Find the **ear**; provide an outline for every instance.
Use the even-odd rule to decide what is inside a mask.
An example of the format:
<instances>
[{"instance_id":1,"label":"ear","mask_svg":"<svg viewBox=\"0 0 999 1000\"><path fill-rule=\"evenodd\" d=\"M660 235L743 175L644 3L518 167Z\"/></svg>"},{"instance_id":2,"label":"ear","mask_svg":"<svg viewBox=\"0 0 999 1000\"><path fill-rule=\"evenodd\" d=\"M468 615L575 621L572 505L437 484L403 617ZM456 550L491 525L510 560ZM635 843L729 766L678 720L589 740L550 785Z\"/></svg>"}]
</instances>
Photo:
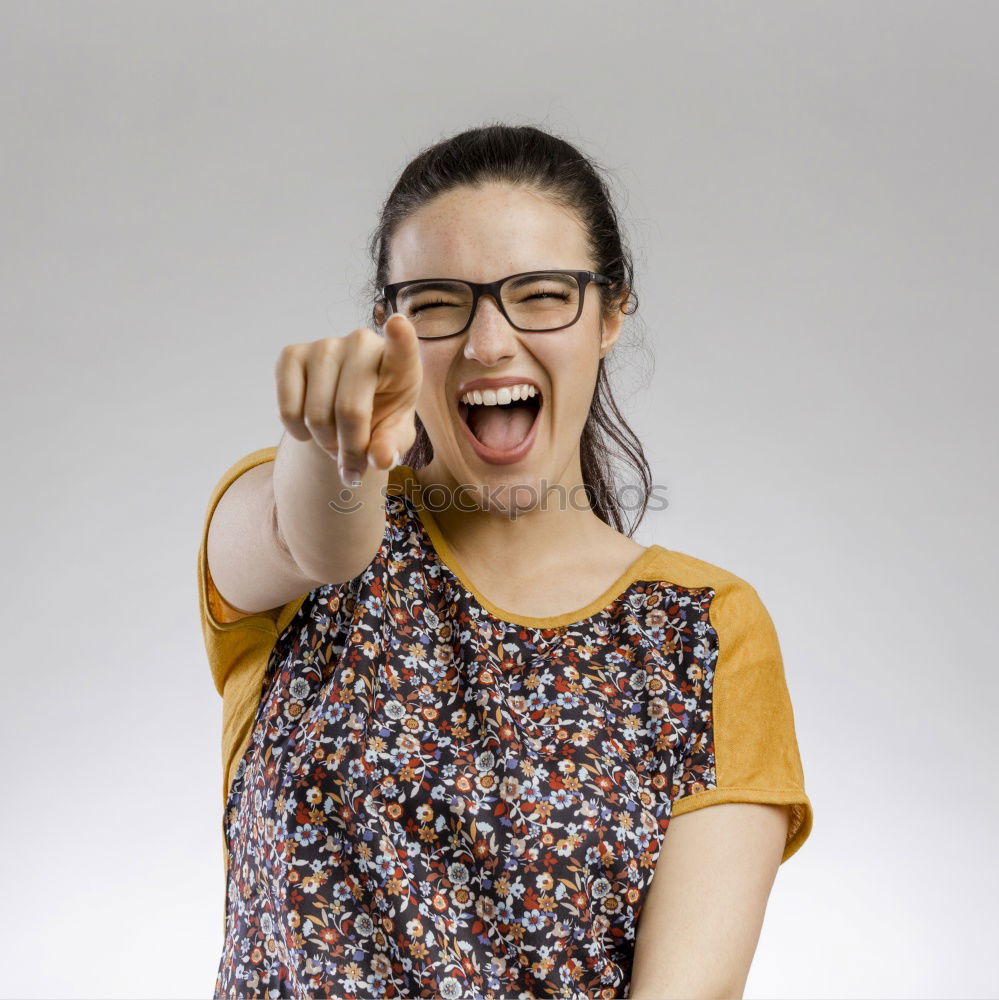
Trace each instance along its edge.
<instances>
[{"instance_id":1,"label":"ear","mask_svg":"<svg viewBox=\"0 0 999 1000\"><path fill-rule=\"evenodd\" d=\"M374 307L373 312L375 320L377 326L382 327L387 318L386 309L382 303L377 303Z\"/></svg>"},{"instance_id":2,"label":"ear","mask_svg":"<svg viewBox=\"0 0 999 1000\"><path fill-rule=\"evenodd\" d=\"M612 348L620 336L626 314L622 310L628 299L626 294L620 301L620 306L614 309L611 314L603 318L603 328L600 343L599 357L603 358Z\"/></svg>"}]
</instances>

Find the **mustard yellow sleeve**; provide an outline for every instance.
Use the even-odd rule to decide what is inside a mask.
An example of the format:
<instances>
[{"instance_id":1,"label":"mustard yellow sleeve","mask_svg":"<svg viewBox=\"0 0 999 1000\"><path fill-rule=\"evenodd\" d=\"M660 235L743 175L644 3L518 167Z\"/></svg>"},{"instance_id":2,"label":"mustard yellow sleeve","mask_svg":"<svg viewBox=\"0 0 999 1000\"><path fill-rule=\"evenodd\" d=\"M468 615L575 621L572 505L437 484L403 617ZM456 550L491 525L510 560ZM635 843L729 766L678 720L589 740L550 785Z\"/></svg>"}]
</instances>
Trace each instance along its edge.
<instances>
[{"instance_id":1,"label":"mustard yellow sleeve","mask_svg":"<svg viewBox=\"0 0 999 1000\"><path fill-rule=\"evenodd\" d=\"M680 763L674 775L672 815L676 816L709 805L728 802L749 802L791 805L791 815L782 862L795 853L809 835L812 825L812 807L806 792L792 709L778 638L771 617L753 586L727 573L718 581L708 617L717 637L717 655L712 670L707 673L693 712L689 734Z\"/></svg>"},{"instance_id":2,"label":"mustard yellow sleeve","mask_svg":"<svg viewBox=\"0 0 999 1000\"><path fill-rule=\"evenodd\" d=\"M248 615L240 613L225 602L215 587L207 563L207 539L210 520L223 493L240 475L257 465L275 458L277 447L267 447L246 454L231 465L217 482L211 494L204 520L198 556L198 585L200 616L206 651L214 686L223 699L222 745L223 803L227 800L233 774L247 743L258 703L266 664L277 638L277 620L282 609Z\"/></svg>"}]
</instances>

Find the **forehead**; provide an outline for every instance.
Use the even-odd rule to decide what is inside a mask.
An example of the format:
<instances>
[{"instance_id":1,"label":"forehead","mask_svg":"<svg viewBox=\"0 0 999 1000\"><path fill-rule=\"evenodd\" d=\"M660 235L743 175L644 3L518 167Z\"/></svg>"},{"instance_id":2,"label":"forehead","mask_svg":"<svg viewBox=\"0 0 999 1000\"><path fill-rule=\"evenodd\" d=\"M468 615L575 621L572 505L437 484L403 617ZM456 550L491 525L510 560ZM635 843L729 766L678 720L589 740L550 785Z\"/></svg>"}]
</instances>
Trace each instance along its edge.
<instances>
[{"instance_id":1,"label":"forehead","mask_svg":"<svg viewBox=\"0 0 999 1000\"><path fill-rule=\"evenodd\" d=\"M425 277L459 277L474 281L487 281L522 271L549 268L568 269L593 267L586 246L586 233L576 213L562 207L537 191L493 183L480 188L461 187L436 197L400 224L392 240L389 282Z\"/></svg>"}]
</instances>

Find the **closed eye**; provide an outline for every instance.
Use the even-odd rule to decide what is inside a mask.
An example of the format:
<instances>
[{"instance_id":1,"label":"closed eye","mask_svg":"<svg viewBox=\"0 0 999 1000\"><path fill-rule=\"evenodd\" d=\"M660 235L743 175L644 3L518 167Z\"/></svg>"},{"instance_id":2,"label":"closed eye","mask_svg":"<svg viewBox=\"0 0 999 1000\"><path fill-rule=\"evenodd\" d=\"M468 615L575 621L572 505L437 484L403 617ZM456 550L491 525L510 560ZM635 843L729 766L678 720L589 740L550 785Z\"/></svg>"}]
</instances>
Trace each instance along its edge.
<instances>
[{"instance_id":1,"label":"closed eye","mask_svg":"<svg viewBox=\"0 0 999 1000\"><path fill-rule=\"evenodd\" d=\"M527 299L544 298L555 298L560 299L563 301L568 301L569 297L567 293L551 292L538 292L540 293L535 293L527 297Z\"/></svg>"},{"instance_id":2,"label":"closed eye","mask_svg":"<svg viewBox=\"0 0 999 1000\"><path fill-rule=\"evenodd\" d=\"M410 309L411 314L419 313L425 309L440 306L449 306L453 307L457 304L441 300L435 302L423 303Z\"/></svg>"}]
</instances>

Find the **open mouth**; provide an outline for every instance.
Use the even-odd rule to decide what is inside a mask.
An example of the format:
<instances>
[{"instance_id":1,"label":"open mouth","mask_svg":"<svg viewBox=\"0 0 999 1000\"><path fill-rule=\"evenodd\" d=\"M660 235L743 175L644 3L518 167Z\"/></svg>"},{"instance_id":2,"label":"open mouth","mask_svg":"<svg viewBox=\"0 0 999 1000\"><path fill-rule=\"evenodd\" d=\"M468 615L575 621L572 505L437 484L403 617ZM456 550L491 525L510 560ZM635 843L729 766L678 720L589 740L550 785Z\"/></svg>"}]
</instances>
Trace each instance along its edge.
<instances>
[{"instance_id":1,"label":"open mouth","mask_svg":"<svg viewBox=\"0 0 999 1000\"><path fill-rule=\"evenodd\" d=\"M459 414L478 442L497 452L509 451L521 445L529 436L542 406L542 397L539 391L535 396L511 401L507 403L485 404L458 403Z\"/></svg>"}]
</instances>

